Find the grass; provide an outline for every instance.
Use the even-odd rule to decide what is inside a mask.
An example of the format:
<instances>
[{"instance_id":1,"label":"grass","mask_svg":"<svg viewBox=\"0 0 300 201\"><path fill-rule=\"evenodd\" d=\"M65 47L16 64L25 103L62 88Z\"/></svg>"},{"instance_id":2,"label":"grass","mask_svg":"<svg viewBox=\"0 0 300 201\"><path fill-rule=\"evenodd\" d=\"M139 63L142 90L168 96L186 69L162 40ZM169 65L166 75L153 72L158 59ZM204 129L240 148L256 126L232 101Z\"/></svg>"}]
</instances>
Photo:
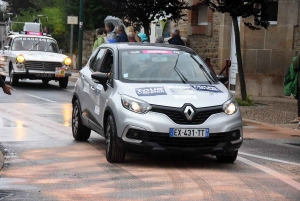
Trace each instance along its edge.
<instances>
[{"instance_id":1,"label":"grass","mask_svg":"<svg viewBox=\"0 0 300 201\"><path fill-rule=\"evenodd\" d=\"M236 100L240 107L241 106L253 106L254 104L254 102L250 99L249 95L246 99L247 100L243 100L240 98L236 98Z\"/></svg>"}]
</instances>

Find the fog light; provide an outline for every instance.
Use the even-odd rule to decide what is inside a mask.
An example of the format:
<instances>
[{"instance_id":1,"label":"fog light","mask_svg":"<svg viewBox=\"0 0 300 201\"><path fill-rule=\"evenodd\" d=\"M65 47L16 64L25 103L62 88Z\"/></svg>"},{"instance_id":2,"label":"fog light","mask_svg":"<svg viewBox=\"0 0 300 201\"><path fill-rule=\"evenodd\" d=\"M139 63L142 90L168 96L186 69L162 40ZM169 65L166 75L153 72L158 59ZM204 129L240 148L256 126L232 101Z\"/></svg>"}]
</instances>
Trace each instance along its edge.
<instances>
[{"instance_id":1,"label":"fog light","mask_svg":"<svg viewBox=\"0 0 300 201\"><path fill-rule=\"evenodd\" d=\"M237 133L233 132L235 133L232 133L232 137L235 137L233 138L237 137Z\"/></svg>"},{"instance_id":2,"label":"fog light","mask_svg":"<svg viewBox=\"0 0 300 201\"><path fill-rule=\"evenodd\" d=\"M138 135L137 131L136 133L135 131L133 134L134 137L137 137Z\"/></svg>"}]
</instances>

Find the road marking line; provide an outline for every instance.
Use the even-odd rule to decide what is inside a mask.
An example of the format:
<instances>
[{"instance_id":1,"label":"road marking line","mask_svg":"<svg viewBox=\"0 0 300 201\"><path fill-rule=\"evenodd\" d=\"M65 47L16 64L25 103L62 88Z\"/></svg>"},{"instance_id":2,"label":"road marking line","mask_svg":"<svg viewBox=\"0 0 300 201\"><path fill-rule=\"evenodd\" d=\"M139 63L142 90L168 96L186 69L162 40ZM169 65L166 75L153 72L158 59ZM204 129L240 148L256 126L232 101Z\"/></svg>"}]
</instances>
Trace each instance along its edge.
<instances>
[{"instance_id":1,"label":"road marking line","mask_svg":"<svg viewBox=\"0 0 300 201\"><path fill-rule=\"evenodd\" d=\"M253 167L265 172L270 175L293 187L300 191L300 183L297 182L293 180L287 176L282 174L267 167L256 163L242 157L238 156L238 160Z\"/></svg>"},{"instance_id":2,"label":"road marking line","mask_svg":"<svg viewBox=\"0 0 300 201\"><path fill-rule=\"evenodd\" d=\"M25 94L25 95L33 97L39 99L49 102L54 103L56 102L54 101L40 97L29 94Z\"/></svg>"},{"instance_id":3,"label":"road marking line","mask_svg":"<svg viewBox=\"0 0 300 201\"><path fill-rule=\"evenodd\" d=\"M288 164L293 165L300 166L300 164L298 163L290 162L282 160L272 158L260 156L246 153L242 152L239 151L238 154L241 154L247 156L258 158L267 160L277 162Z\"/></svg>"}]
</instances>

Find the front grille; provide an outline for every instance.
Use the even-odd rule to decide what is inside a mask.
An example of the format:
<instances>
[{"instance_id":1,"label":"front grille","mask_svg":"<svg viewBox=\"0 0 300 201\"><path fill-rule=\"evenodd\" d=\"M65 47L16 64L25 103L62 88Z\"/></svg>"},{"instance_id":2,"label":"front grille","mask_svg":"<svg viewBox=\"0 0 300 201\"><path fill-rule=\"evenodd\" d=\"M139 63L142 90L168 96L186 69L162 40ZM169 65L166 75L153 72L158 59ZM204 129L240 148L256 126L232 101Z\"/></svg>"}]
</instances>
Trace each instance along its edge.
<instances>
[{"instance_id":1,"label":"front grille","mask_svg":"<svg viewBox=\"0 0 300 201\"><path fill-rule=\"evenodd\" d=\"M58 62L50 62L34 61L25 61L25 69L32 70L36 70L51 71L55 71L56 67L62 67L62 63Z\"/></svg>"},{"instance_id":2,"label":"front grille","mask_svg":"<svg viewBox=\"0 0 300 201\"><path fill-rule=\"evenodd\" d=\"M161 106L151 105L152 107L151 111L154 112L161 113L166 115L173 121L178 124L191 124L189 125L201 124L205 122L211 115L223 112L222 106L211 107L205 108L193 108L195 112L195 113L192 119L190 120L187 119L184 113L186 106L191 106L189 105L185 105L181 108L177 108Z\"/></svg>"},{"instance_id":3,"label":"front grille","mask_svg":"<svg viewBox=\"0 0 300 201\"><path fill-rule=\"evenodd\" d=\"M211 133L209 134L209 138L183 138L169 137L169 133L163 133L151 132L133 129L131 129L127 132L126 136L127 138L146 141L149 142L153 142L159 144L160 146L167 147L173 147L194 148L211 148L216 146L220 143L225 142L230 136L230 132L218 133Z\"/></svg>"}]
</instances>

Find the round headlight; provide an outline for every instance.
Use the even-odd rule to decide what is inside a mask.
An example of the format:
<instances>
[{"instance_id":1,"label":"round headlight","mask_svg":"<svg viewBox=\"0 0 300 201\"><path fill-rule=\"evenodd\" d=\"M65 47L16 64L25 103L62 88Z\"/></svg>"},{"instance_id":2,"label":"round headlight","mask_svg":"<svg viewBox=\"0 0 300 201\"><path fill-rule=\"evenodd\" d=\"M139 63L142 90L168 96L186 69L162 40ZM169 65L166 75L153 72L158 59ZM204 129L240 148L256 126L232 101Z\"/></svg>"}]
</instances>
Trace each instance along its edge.
<instances>
[{"instance_id":1,"label":"round headlight","mask_svg":"<svg viewBox=\"0 0 300 201\"><path fill-rule=\"evenodd\" d=\"M236 111L236 105L233 103L231 103L228 105L227 106L225 109L225 113L229 115L234 114Z\"/></svg>"},{"instance_id":2,"label":"round headlight","mask_svg":"<svg viewBox=\"0 0 300 201\"><path fill-rule=\"evenodd\" d=\"M25 61L25 57L22 55L18 55L16 58L17 62L19 63L23 63Z\"/></svg>"},{"instance_id":3,"label":"round headlight","mask_svg":"<svg viewBox=\"0 0 300 201\"><path fill-rule=\"evenodd\" d=\"M64 64L67 66L71 65L72 61L71 58L68 57L64 59Z\"/></svg>"}]
</instances>

